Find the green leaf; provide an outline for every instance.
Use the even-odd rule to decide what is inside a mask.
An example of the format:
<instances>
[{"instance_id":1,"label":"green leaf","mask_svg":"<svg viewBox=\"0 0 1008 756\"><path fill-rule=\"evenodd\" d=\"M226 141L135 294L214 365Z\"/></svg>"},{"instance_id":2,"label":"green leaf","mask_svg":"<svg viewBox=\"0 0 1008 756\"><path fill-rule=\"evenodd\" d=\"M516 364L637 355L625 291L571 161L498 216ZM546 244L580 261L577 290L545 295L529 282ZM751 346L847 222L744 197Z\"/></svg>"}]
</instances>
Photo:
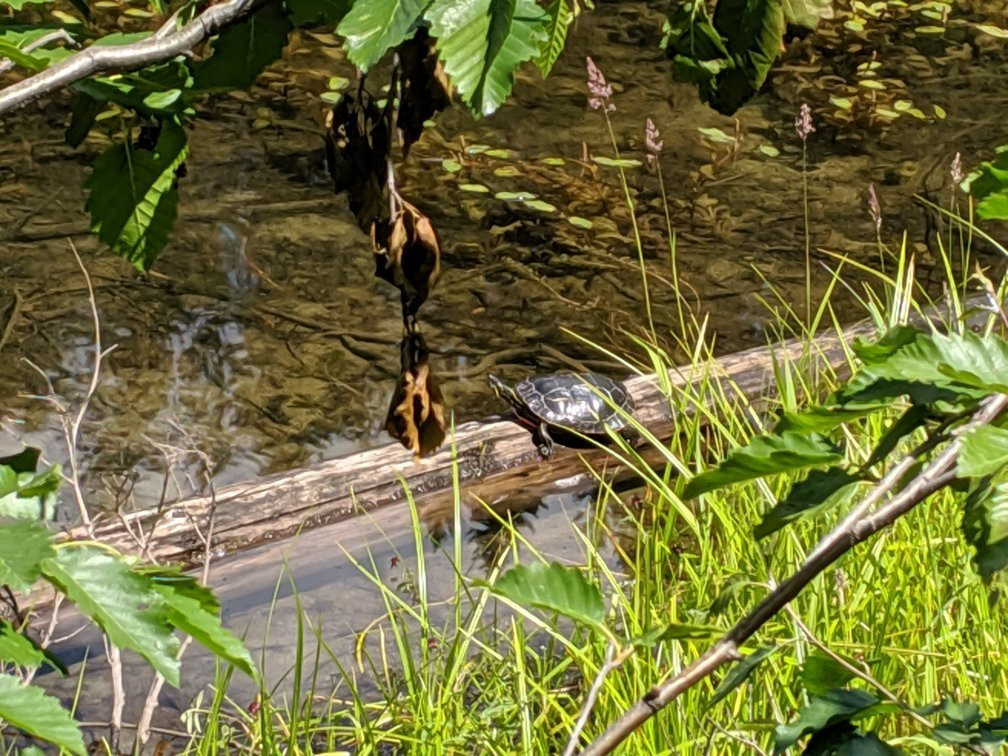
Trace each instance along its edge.
<instances>
[{"instance_id":1,"label":"green leaf","mask_svg":"<svg viewBox=\"0 0 1008 756\"><path fill-rule=\"evenodd\" d=\"M756 667L777 650L775 646L762 647L762 648L740 660L721 681L715 690L713 696L706 706L710 707L724 698L741 685L747 681Z\"/></svg>"},{"instance_id":2,"label":"green leaf","mask_svg":"<svg viewBox=\"0 0 1008 756\"><path fill-rule=\"evenodd\" d=\"M0 39L0 59L8 59L13 63L33 71L38 71L44 69L46 65L44 61L34 56L30 53L22 51L19 47L3 39Z\"/></svg>"},{"instance_id":3,"label":"green leaf","mask_svg":"<svg viewBox=\"0 0 1008 756\"><path fill-rule=\"evenodd\" d=\"M904 344L885 357L875 362L863 371L872 378L933 384L944 388L961 387L989 392L1008 392L1008 343L994 333L982 335L967 331L963 333L933 334L918 333L911 343Z\"/></svg>"},{"instance_id":4,"label":"green leaf","mask_svg":"<svg viewBox=\"0 0 1008 756\"><path fill-rule=\"evenodd\" d=\"M0 620L0 660L12 663L21 667L35 669L47 663L65 676L67 670L61 661L47 651L38 647L31 639L19 632L12 624L5 620Z\"/></svg>"},{"instance_id":5,"label":"green leaf","mask_svg":"<svg viewBox=\"0 0 1008 756\"><path fill-rule=\"evenodd\" d=\"M999 478L986 478L975 482L965 501L962 528L965 539L975 550L974 563L979 574L987 583L998 572L1008 567L1008 481L1003 476Z\"/></svg>"},{"instance_id":6,"label":"green leaf","mask_svg":"<svg viewBox=\"0 0 1008 756\"><path fill-rule=\"evenodd\" d=\"M143 98L143 103L152 110L165 110L178 101L182 95L182 89L170 89L164 91L152 92Z\"/></svg>"},{"instance_id":7,"label":"green leaf","mask_svg":"<svg viewBox=\"0 0 1008 756\"><path fill-rule=\"evenodd\" d=\"M54 494L61 481L60 465L54 465L38 473L30 472L15 472L13 468L0 464L0 517L8 517L35 520L48 520L53 516L56 502ZM21 462L27 462L26 457Z\"/></svg>"},{"instance_id":8,"label":"green leaf","mask_svg":"<svg viewBox=\"0 0 1008 756\"><path fill-rule=\"evenodd\" d=\"M239 639L222 626L219 614L219 604L211 592L193 579L183 580L188 576L172 575L166 580L162 575L153 579L154 589L163 597L168 620L173 626L186 633L217 656L243 671L254 679L258 680L258 673L248 651Z\"/></svg>"},{"instance_id":9,"label":"green leaf","mask_svg":"<svg viewBox=\"0 0 1008 756\"><path fill-rule=\"evenodd\" d=\"M718 467L699 474L689 481L683 493L683 498L691 498L729 484L785 472L791 472L809 467L834 463L844 459L841 450L831 442L818 434L788 432L783 434L757 437L746 446L732 451Z\"/></svg>"},{"instance_id":10,"label":"green leaf","mask_svg":"<svg viewBox=\"0 0 1008 756\"><path fill-rule=\"evenodd\" d=\"M723 114L732 114L761 87L780 49L785 26L783 0L718 0L711 21L691 3L682 3L669 20L668 51L674 60L676 77L697 84L701 99Z\"/></svg>"},{"instance_id":11,"label":"green leaf","mask_svg":"<svg viewBox=\"0 0 1008 756\"><path fill-rule=\"evenodd\" d=\"M46 578L66 594L80 609L104 630L110 642L121 648L134 650L141 655L175 687L179 685L179 661L175 658L180 642L172 631L161 595L154 590L152 579L131 570L125 559L97 546L71 544L58 548L56 555L42 562L42 571Z\"/></svg>"},{"instance_id":12,"label":"green leaf","mask_svg":"<svg viewBox=\"0 0 1008 756\"><path fill-rule=\"evenodd\" d=\"M810 29L815 29L822 17L823 11L831 5L832 0L784 0L783 5L785 19L787 23L806 27Z\"/></svg>"},{"instance_id":13,"label":"green leaf","mask_svg":"<svg viewBox=\"0 0 1008 756\"><path fill-rule=\"evenodd\" d=\"M998 150L993 160L981 163L964 181L962 187L978 200L977 215L986 220L1008 220L1008 146L1001 146Z\"/></svg>"},{"instance_id":14,"label":"green leaf","mask_svg":"<svg viewBox=\"0 0 1008 756\"><path fill-rule=\"evenodd\" d=\"M356 0L339 25L337 31L346 41L347 58L365 73L375 65L389 49L397 46L411 35L431 0Z\"/></svg>"},{"instance_id":15,"label":"green leaf","mask_svg":"<svg viewBox=\"0 0 1008 756\"><path fill-rule=\"evenodd\" d=\"M795 721L786 725L778 725L775 731L775 750L778 754L793 745L804 736L819 731L836 724L847 722L878 705L879 699L873 694L859 690L840 689L813 696L807 704L801 708Z\"/></svg>"},{"instance_id":16,"label":"green leaf","mask_svg":"<svg viewBox=\"0 0 1008 756\"><path fill-rule=\"evenodd\" d=\"M30 735L44 740L75 754L83 756L86 752L81 733L69 712L65 710L56 698L45 694L40 688L30 685L23 685L16 676L0 673L0 719L12 726Z\"/></svg>"},{"instance_id":17,"label":"green leaf","mask_svg":"<svg viewBox=\"0 0 1008 756\"><path fill-rule=\"evenodd\" d=\"M214 54L207 60L197 63L192 68L196 87L200 89L245 89L252 85L266 66L279 58L287 42L291 24L279 2L271 2L240 22L224 29L213 41Z\"/></svg>"},{"instance_id":18,"label":"green leaf","mask_svg":"<svg viewBox=\"0 0 1008 756\"><path fill-rule=\"evenodd\" d=\"M886 458L896 447L902 439L924 425L931 412L928 406L920 404L914 404L905 411L886 431L880 439L863 467L867 469L872 467Z\"/></svg>"},{"instance_id":19,"label":"green leaf","mask_svg":"<svg viewBox=\"0 0 1008 756\"><path fill-rule=\"evenodd\" d=\"M908 325L900 325L890 329L880 337L873 339L860 338L855 339L852 349L859 360L867 366L882 363L902 348L914 342L921 333L918 329Z\"/></svg>"},{"instance_id":20,"label":"green leaf","mask_svg":"<svg viewBox=\"0 0 1008 756\"><path fill-rule=\"evenodd\" d=\"M1008 464L1008 429L991 426L980 426L970 430L961 437L962 447L957 462L957 474L962 477L982 477L997 473Z\"/></svg>"},{"instance_id":21,"label":"green leaf","mask_svg":"<svg viewBox=\"0 0 1008 756\"><path fill-rule=\"evenodd\" d=\"M194 96L192 92L193 78L189 66L179 58L162 64L149 66L134 72L89 78L75 82L73 87L78 93L88 96L101 103L112 102L127 108L154 116L163 121L166 115L177 115L185 111ZM159 99L159 94L181 90L185 96Z\"/></svg>"},{"instance_id":22,"label":"green leaf","mask_svg":"<svg viewBox=\"0 0 1008 756\"><path fill-rule=\"evenodd\" d=\"M824 433L832 430L840 425L866 416L878 411L891 407L891 402L874 402L862 404L852 402L841 405L835 405L815 406L798 413L784 413L773 430L778 434L790 431L819 432Z\"/></svg>"},{"instance_id":23,"label":"green leaf","mask_svg":"<svg viewBox=\"0 0 1008 756\"><path fill-rule=\"evenodd\" d=\"M22 451L12 455L0 457L0 466L6 466L11 468L14 472L19 473L27 472L34 473L41 454L40 450L36 448L26 446Z\"/></svg>"},{"instance_id":24,"label":"green leaf","mask_svg":"<svg viewBox=\"0 0 1008 756\"><path fill-rule=\"evenodd\" d=\"M587 579L580 570L553 562L549 564L536 563L529 566L519 565L500 575L492 587L493 592L518 604L555 612L596 629L604 627L605 605L599 588Z\"/></svg>"},{"instance_id":25,"label":"green leaf","mask_svg":"<svg viewBox=\"0 0 1008 756\"><path fill-rule=\"evenodd\" d=\"M178 195L175 185L175 172L189 152L184 129L173 121L165 121L153 152L135 148L125 143L114 146L99 157L84 185L90 191L86 205L91 215L93 229L102 241L142 270L149 269L166 242L176 216Z\"/></svg>"},{"instance_id":26,"label":"green leaf","mask_svg":"<svg viewBox=\"0 0 1008 756\"><path fill-rule=\"evenodd\" d=\"M814 513L821 513L851 498L856 490L856 485L861 479L838 467L832 467L826 470L812 470L806 479L795 484L787 496L768 512L754 529L754 535L758 540L769 536L792 522Z\"/></svg>"},{"instance_id":27,"label":"green leaf","mask_svg":"<svg viewBox=\"0 0 1008 756\"><path fill-rule=\"evenodd\" d=\"M545 11L533 0L435 0L425 15L431 24L431 34L438 39L439 55L460 96L475 114L491 115L511 94L515 71L520 64L537 56L547 36Z\"/></svg>"},{"instance_id":28,"label":"green leaf","mask_svg":"<svg viewBox=\"0 0 1008 756\"><path fill-rule=\"evenodd\" d=\"M631 168L640 167L642 164L640 160L632 159L615 159L602 156L593 156L592 158L593 162L606 167L614 167Z\"/></svg>"},{"instance_id":29,"label":"green leaf","mask_svg":"<svg viewBox=\"0 0 1008 756\"><path fill-rule=\"evenodd\" d=\"M552 0L546 8L547 23L545 39L535 63L544 77L548 75L559 56L563 50L569 26L574 18L574 13L568 4L567 0Z\"/></svg>"},{"instance_id":30,"label":"green leaf","mask_svg":"<svg viewBox=\"0 0 1008 756\"><path fill-rule=\"evenodd\" d=\"M155 589L162 593L168 591L195 600L202 610L217 615L221 612L219 601L212 590L202 584L193 576L183 573L180 568L148 565L134 566L134 571L149 578L152 582Z\"/></svg>"},{"instance_id":31,"label":"green leaf","mask_svg":"<svg viewBox=\"0 0 1008 756\"><path fill-rule=\"evenodd\" d=\"M0 0L0 6L6 5L15 10L22 10L26 5L39 4L45 4L53 1L51 0Z\"/></svg>"},{"instance_id":32,"label":"green leaf","mask_svg":"<svg viewBox=\"0 0 1008 756\"><path fill-rule=\"evenodd\" d=\"M12 522L0 522L0 584L9 585L14 591L29 592L41 573L41 563L54 554L50 541L52 536L51 532L39 524L28 519Z\"/></svg>"},{"instance_id":33,"label":"green leaf","mask_svg":"<svg viewBox=\"0 0 1008 756\"><path fill-rule=\"evenodd\" d=\"M71 109L71 120L65 135L65 140L70 147L78 147L87 136L97 116L102 110L105 103L82 92L76 98Z\"/></svg>"},{"instance_id":34,"label":"green leaf","mask_svg":"<svg viewBox=\"0 0 1008 756\"><path fill-rule=\"evenodd\" d=\"M335 27L344 17L352 4L352 0L286 0L286 8L294 25L299 26L305 26L319 24Z\"/></svg>"},{"instance_id":35,"label":"green leaf","mask_svg":"<svg viewBox=\"0 0 1008 756\"><path fill-rule=\"evenodd\" d=\"M855 675L832 658L820 652L813 651L806 659L801 669L800 678L807 691L813 695L826 694L831 690L844 687Z\"/></svg>"}]
</instances>

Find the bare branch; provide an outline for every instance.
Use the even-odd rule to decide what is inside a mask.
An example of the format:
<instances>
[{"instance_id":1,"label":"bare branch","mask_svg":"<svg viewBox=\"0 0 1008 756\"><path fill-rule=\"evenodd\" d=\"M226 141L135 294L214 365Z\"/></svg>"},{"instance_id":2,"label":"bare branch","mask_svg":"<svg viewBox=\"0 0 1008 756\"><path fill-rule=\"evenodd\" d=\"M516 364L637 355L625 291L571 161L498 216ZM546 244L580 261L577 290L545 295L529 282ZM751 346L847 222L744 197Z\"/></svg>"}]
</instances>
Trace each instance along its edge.
<instances>
[{"instance_id":1,"label":"bare branch","mask_svg":"<svg viewBox=\"0 0 1008 756\"><path fill-rule=\"evenodd\" d=\"M146 39L130 44L114 46L92 46L63 60L47 69L27 78L0 91L0 114L7 113L92 75L115 71L133 70L152 64L169 60L187 51L225 27L249 15L270 0L227 0L210 7L186 25L178 28L176 15L171 16L156 34Z\"/></svg>"},{"instance_id":2,"label":"bare branch","mask_svg":"<svg viewBox=\"0 0 1008 756\"><path fill-rule=\"evenodd\" d=\"M948 484L955 476L956 462L962 445L961 438L966 431L990 422L1008 408L1008 394L996 394L986 398L972 419L956 431L955 437L941 453L913 480L875 512L841 530L834 530L825 536L799 570L778 586L711 648L691 665L649 691L582 752L583 756L600 756L611 752L642 724L688 689L726 663L738 658L740 646L800 593L802 589L830 565L858 544L890 525L926 498ZM898 481L884 480L877 485L890 490ZM874 490L867 495L877 499L878 495Z\"/></svg>"},{"instance_id":3,"label":"bare branch","mask_svg":"<svg viewBox=\"0 0 1008 756\"><path fill-rule=\"evenodd\" d=\"M629 645L616 653L616 648L611 643L607 649L605 662L598 672L592 684L582 707L580 714L563 753L563 756L574 756L582 732L588 720L598 695L608 674L616 669L633 653L634 647Z\"/></svg>"}]
</instances>

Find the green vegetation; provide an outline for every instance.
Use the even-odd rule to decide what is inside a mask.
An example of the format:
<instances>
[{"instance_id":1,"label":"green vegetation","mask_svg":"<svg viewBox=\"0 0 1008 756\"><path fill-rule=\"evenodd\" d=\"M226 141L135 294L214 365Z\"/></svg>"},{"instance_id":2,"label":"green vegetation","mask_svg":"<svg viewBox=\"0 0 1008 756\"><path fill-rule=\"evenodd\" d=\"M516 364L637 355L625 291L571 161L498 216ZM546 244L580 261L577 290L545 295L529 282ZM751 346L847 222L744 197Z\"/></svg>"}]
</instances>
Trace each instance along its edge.
<instances>
[{"instance_id":1,"label":"green vegetation","mask_svg":"<svg viewBox=\"0 0 1008 756\"><path fill-rule=\"evenodd\" d=\"M222 626L218 601L201 582L176 570L132 560L94 540L67 541L48 526L63 473L31 449L0 460L0 585L22 593L46 585L73 604L105 633L114 676L120 648L140 653L161 680L177 686L185 634L220 659L212 698L189 711L186 753L508 753L605 752L624 737L630 753L779 752L801 745L807 753L989 752L1008 740L1008 632L1002 596L1008 553L1008 352L1003 285L974 274L970 239L982 236L1004 256L1008 251L968 220L944 214L960 231L934 249L944 273L942 296L916 282L911 252L885 246L878 218L880 270L840 257L819 305L813 308L807 182L803 171L805 306L800 312L767 283L776 336L798 338L799 349L779 355L770 398L755 404L741 388L703 369L715 354L702 319L680 304L677 333L670 338L655 329L643 243L625 170L640 164L621 156L610 119L612 88L589 58L589 102L606 117L614 155L594 162L618 170L633 225L646 324L627 338L619 357L634 374L656 374L679 426L667 443L637 424L657 467L622 438L613 437L610 455L642 482L633 498L619 494L601 470L589 515L577 530L582 555L577 564L557 564L538 552L515 523L497 516L497 553L486 576L463 575L461 493L456 484L451 558L455 572L449 604L430 599L424 529L408 491L415 551L403 556L412 576L408 589L387 583L374 562L358 562L385 610L362 634L353 669L300 614L290 701L274 693L237 637ZM558 56L578 4L467 0L250 3L231 0L203 12L196 2L154 3L140 18L179 34L202 12L221 14L209 50L94 71L65 82L77 91L67 142L79 145L98 124L112 124L116 139L95 164L86 184L92 228L103 242L142 269L149 268L169 237L179 199L177 184L188 150L187 126L213 93L249 87L298 26L322 24L342 36L348 58L363 74L415 43L434 57L472 112L488 115L509 97L518 65L532 61L546 74ZM788 21L814 22L825 3L721 0L710 14L703 3L680 3L669 21L667 45L677 69L718 111L731 112L763 86ZM409 77L395 65L384 104L364 91L327 98L361 132L342 136L370 162L343 189L364 177L400 205L386 220L387 280L401 288L406 329L440 272L440 247L428 218L397 195L390 166L394 101ZM14 602L14 616L0 620L0 719L13 730L77 754L86 746L70 711L33 680L39 668L65 669L47 648L53 637L31 638ZM77 0L56 25L30 15L41 2L6 0L0 32L0 54L26 72L55 71L71 54L66 39L122 51L154 38L154 29L107 31L99 10ZM1008 220L1008 152L1002 151L957 184L972 191L980 220ZM835 302L846 285L876 329L876 338L847 338ZM236 669L258 680L260 697L251 709L234 704L227 692ZM308 658L332 661L343 677L332 690L304 670ZM665 380L684 352L702 379L679 387ZM644 139L650 163L662 152L661 136L650 122ZM403 375L426 369L426 349L419 338ZM678 288L675 236L666 199L671 279ZM69 478L84 524L90 524L75 468ZM840 369L824 357L829 337L848 359ZM545 213L556 208L535 198L497 194ZM379 216L366 202L354 212L374 231ZM66 437L72 459L83 409ZM977 289L998 306L986 309L969 297ZM361 694L359 677L369 677L379 695ZM119 751L116 715L106 752ZM868 280L860 289L846 280L850 270ZM569 220L587 231L592 222L574 215ZM421 125L440 107L414 115Z\"/></svg>"}]
</instances>

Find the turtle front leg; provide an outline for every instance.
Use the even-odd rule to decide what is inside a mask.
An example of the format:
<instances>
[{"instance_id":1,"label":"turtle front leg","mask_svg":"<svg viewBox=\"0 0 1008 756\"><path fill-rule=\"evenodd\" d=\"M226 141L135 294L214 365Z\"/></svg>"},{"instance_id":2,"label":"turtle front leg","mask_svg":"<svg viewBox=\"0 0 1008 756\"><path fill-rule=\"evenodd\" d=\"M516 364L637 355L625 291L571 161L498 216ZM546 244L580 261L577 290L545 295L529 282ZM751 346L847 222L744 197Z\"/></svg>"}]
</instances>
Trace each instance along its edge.
<instances>
[{"instance_id":1,"label":"turtle front leg","mask_svg":"<svg viewBox=\"0 0 1008 756\"><path fill-rule=\"evenodd\" d=\"M536 442L541 455L545 459L551 457L554 449L554 442L548 430L546 423L540 423L538 428Z\"/></svg>"}]
</instances>

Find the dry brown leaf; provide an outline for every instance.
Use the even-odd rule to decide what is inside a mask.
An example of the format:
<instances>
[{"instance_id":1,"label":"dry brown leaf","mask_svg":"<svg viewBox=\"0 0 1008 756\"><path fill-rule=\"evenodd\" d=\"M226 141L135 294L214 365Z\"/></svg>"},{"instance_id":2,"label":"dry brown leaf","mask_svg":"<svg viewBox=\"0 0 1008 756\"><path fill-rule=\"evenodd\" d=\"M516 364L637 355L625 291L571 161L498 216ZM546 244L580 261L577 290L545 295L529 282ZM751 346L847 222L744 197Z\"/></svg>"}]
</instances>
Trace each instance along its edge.
<instances>
[{"instance_id":1,"label":"dry brown leaf","mask_svg":"<svg viewBox=\"0 0 1008 756\"><path fill-rule=\"evenodd\" d=\"M439 448L445 437L445 409L443 397L431 373L428 361L429 352L421 335L414 333L406 336L400 344L401 358L401 371L386 418L386 430L419 458Z\"/></svg>"},{"instance_id":2,"label":"dry brown leaf","mask_svg":"<svg viewBox=\"0 0 1008 756\"><path fill-rule=\"evenodd\" d=\"M402 293L403 317L414 317L440 276L440 240L429 218L410 203L403 202L400 211L389 228L384 246L380 244L383 233L382 222L375 223L372 230L372 239L376 246L376 275L399 288Z\"/></svg>"},{"instance_id":3,"label":"dry brown leaf","mask_svg":"<svg viewBox=\"0 0 1008 756\"><path fill-rule=\"evenodd\" d=\"M411 146L418 140L424 129L424 122L451 104L451 87L434 47L435 40L429 36L426 28L420 26L413 38L401 44L397 50L400 60L400 103L396 124L402 133L404 160Z\"/></svg>"}]
</instances>

